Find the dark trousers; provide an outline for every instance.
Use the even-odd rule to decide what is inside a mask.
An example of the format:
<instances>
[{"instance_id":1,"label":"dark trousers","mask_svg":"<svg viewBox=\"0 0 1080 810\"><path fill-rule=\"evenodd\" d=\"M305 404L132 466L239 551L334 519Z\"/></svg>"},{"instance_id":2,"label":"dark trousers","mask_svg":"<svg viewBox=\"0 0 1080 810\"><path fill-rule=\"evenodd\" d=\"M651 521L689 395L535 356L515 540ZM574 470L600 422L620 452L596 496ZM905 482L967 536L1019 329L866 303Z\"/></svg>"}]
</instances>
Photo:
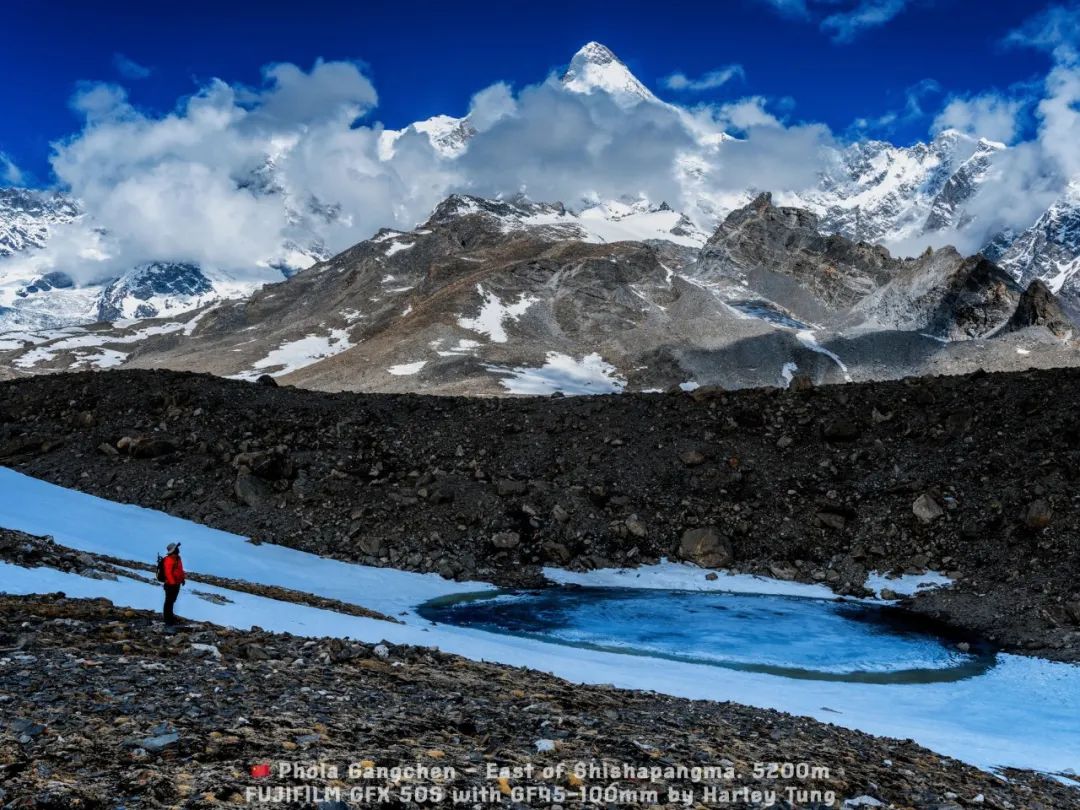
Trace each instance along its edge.
<instances>
[{"instance_id":1,"label":"dark trousers","mask_svg":"<svg viewBox=\"0 0 1080 810\"><path fill-rule=\"evenodd\" d=\"M175 616L173 609L175 603L178 597L181 585L172 585L164 584L165 599L163 611L164 617L167 622L171 622L175 620Z\"/></svg>"}]
</instances>

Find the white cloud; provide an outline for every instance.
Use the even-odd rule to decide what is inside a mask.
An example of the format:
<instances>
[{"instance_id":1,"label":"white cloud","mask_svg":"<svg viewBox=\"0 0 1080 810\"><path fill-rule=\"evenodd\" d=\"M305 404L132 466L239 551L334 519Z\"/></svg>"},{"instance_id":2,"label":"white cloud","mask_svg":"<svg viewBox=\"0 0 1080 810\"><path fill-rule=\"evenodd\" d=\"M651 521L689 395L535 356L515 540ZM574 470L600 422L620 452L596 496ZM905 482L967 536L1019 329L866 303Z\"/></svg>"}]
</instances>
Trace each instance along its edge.
<instances>
[{"instance_id":1,"label":"white cloud","mask_svg":"<svg viewBox=\"0 0 1080 810\"><path fill-rule=\"evenodd\" d=\"M1020 115L1025 105L1022 99L1010 98L994 93L985 93L977 95L951 98L934 119L931 129L934 134L946 129L955 129L975 137L981 137L1010 144L1017 136L1020 124Z\"/></svg>"},{"instance_id":2,"label":"white cloud","mask_svg":"<svg viewBox=\"0 0 1080 810\"><path fill-rule=\"evenodd\" d=\"M787 17L803 19L810 16L807 0L760 0L775 9L780 14Z\"/></svg>"},{"instance_id":3,"label":"white cloud","mask_svg":"<svg viewBox=\"0 0 1080 810\"><path fill-rule=\"evenodd\" d=\"M935 80L928 77L906 87L904 94L904 104L902 108L887 111L877 117L859 117L853 123L853 127L857 134L868 132L873 133L888 133L894 130L897 125L908 124L928 116L926 109L928 100L942 93L942 86Z\"/></svg>"},{"instance_id":4,"label":"white cloud","mask_svg":"<svg viewBox=\"0 0 1080 810\"><path fill-rule=\"evenodd\" d=\"M113 66L122 77L131 80L137 80L149 77L153 73L151 69L136 62L122 53L116 52L113 56Z\"/></svg>"},{"instance_id":5,"label":"white cloud","mask_svg":"<svg viewBox=\"0 0 1080 810\"><path fill-rule=\"evenodd\" d=\"M989 175L964 209L973 222L958 231L945 231L935 236L934 244L954 244L964 252L977 251L1002 230L1021 231L1027 228L1060 196L1070 180L1080 177L1080 151L1077 147L1077 134L1080 130L1080 9L1054 6L1037 15L1006 37L1006 44L1015 47L1032 47L1048 52L1054 63L1040 86L1017 88L1008 94L986 93L978 96L950 100L935 121L935 127L953 126L975 135L1006 140L1017 135L1017 118L1030 103L1036 125L1034 136L997 154Z\"/></svg>"},{"instance_id":6,"label":"white cloud","mask_svg":"<svg viewBox=\"0 0 1080 810\"><path fill-rule=\"evenodd\" d=\"M517 112L517 105L510 87L506 82L498 82L482 90L474 95L471 100L468 116L471 125L481 133L489 129L498 121Z\"/></svg>"},{"instance_id":7,"label":"white cloud","mask_svg":"<svg viewBox=\"0 0 1080 810\"><path fill-rule=\"evenodd\" d=\"M814 23L836 43L851 42L864 31L887 24L905 9L910 0L758 0L786 18Z\"/></svg>"},{"instance_id":8,"label":"white cloud","mask_svg":"<svg viewBox=\"0 0 1080 810\"><path fill-rule=\"evenodd\" d=\"M736 78L745 79L745 71L741 65L733 64L716 70L710 71L695 79L691 79L681 72L673 73L661 80L664 86L675 91L700 92L721 87Z\"/></svg>"},{"instance_id":9,"label":"white cloud","mask_svg":"<svg viewBox=\"0 0 1080 810\"><path fill-rule=\"evenodd\" d=\"M123 87L114 84L101 82L80 82L69 103L73 110L84 115L88 123L95 123L108 118L120 117L133 111L127 101L127 94Z\"/></svg>"},{"instance_id":10,"label":"white cloud","mask_svg":"<svg viewBox=\"0 0 1080 810\"><path fill-rule=\"evenodd\" d=\"M412 224L436 202L440 191L411 188L403 177L439 174L417 166L406 148L398 166L381 164L375 153L379 127L353 127L354 122L377 102L373 86L353 63L318 61L309 72L285 63L267 67L261 88L240 87L213 80L166 115L152 116L131 107L122 88L109 84L82 84L70 103L86 120L81 133L53 145L52 167L59 182L81 201L93 218L57 228L46 252L29 258L36 268L61 267L85 282L112 276L140 262L155 260L191 261L236 275L273 278L268 266L280 260L293 239L320 240L334 248L348 246L384 224ZM316 200L324 212L338 205L347 215L336 219L311 212Z\"/></svg>"},{"instance_id":11,"label":"white cloud","mask_svg":"<svg viewBox=\"0 0 1080 810\"><path fill-rule=\"evenodd\" d=\"M1032 17L1006 37L1005 42L1009 45L1023 47L1032 47L1053 53L1056 59L1061 62L1076 62L1080 51L1080 7L1065 5L1052 5L1039 14Z\"/></svg>"},{"instance_id":12,"label":"white cloud","mask_svg":"<svg viewBox=\"0 0 1080 810\"><path fill-rule=\"evenodd\" d=\"M448 160L433 149L425 133L408 130L395 140L392 154L380 153L381 124L362 120L377 102L377 92L356 63L318 61L309 72L287 63L269 66L260 87L246 87L213 80L165 114L153 115L132 107L122 87L101 83L80 85L70 105L86 119L81 132L54 145L52 167L61 185L82 201L90 217L56 229L47 250L30 258L34 271L61 267L82 281L104 279L149 260L189 261L239 277L267 278L291 244L320 243L333 253L368 237L380 227L413 228L448 194L457 191L492 197L523 192L538 200L579 201L641 195L682 208L704 227L713 227L718 210L744 193L746 184L791 191L815 182L823 145L832 141L826 126L787 127L758 96L696 111L663 103L621 105L607 93L568 93L555 77L516 92L503 82L481 90L471 100L468 119L476 132L463 155ZM724 143L719 136L724 129L739 131L742 141Z\"/></svg>"},{"instance_id":13,"label":"white cloud","mask_svg":"<svg viewBox=\"0 0 1080 810\"><path fill-rule=\"evenodd\" d=\"M21 185L25 180L24 174L14 162L7 154L0 152L0 180L9 185Z\"/></svg>"},{"instance_id":14,"label":"white cloud","mask_svg":"<svg viewBox=\"0 0 1080 810\"><path fill-rule=\"evenodd\" d=\"M761 96L752 96L724 104L716 109L715 114L718 123L725 129L742 131L757 127L782 127L780 120L774 115L765 109L768 100Z\"/></svg>"},{"instance_id":15,"label":"white cloud","mask_svg":"<svg viewBox=\"0 0 1080 810\"><path fill-rule=\"evenodd\" d=\"M236 97L239 103L251 111L252 119L266 125L279 126L309 125L329 120L351 121L375 107L378 99L374 86L361 72L359 66L350 62L326 62L319 59L309 73L290 63L273 64L263 69L264 87L252 90L237 88Z\"/></svg>"},{"instance_id":16,"label":"white cloud","mask_svg":"<svg viewBox=\"0 0 1080 810\"><path fill-rule=\"evenodd\" d=\"M1076 148L1080 129L1080 6L1053 6L1031 19L1006 39L1009 45L1031 47L1047 51L1053 58L1054 66L1045 80L1045 93L1035 109L1040 123L1039 141L1044 151L1066 176L1075 177L1080 174L1080 149Z\"/></svg>"},{"instance_id":17,"label":"white cloud","mask_svg":"<svg viewBox=\"0 0 1080 810\"><path fill-rule=\"evenodd\" d=\"M821 29L832 36L833 41L842 43L851 42L864 30L881 26L892 20L905 8L907 0L862 0L854 8L830 14L823 19L820 24Z\"/></svg>"}]
</instances>

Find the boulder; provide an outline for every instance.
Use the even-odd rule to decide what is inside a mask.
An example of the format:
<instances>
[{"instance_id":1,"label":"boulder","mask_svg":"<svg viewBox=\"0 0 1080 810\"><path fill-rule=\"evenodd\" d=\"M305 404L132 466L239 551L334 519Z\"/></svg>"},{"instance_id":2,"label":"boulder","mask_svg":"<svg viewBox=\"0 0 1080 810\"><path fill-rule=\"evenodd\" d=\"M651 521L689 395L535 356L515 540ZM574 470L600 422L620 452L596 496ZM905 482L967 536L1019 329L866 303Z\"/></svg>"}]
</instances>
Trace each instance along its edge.
<instances>
[{"instance_id":1,"label":"boulder","mask_svg":"<svg viewBox=\"0 0 1080 810\"><path fill-rule=\"evenodd\" d=\"M546 559L557 563L564 564L570 561L572 557L571 551L563 544L556 541L548 541L543 544L542 549Z\"/></svg>"},{"instance_id":2,"label":"boulder","mask_svg":"<svg viewBox=\"0 0 1080 810\"><path fill-rule=\"evenodd\" d=\"M1059 300L1045 283L1039 279L1034 279L1020 297L1015 310L1002 331L1006 332L1017 331L1030 327L1042 326L1058 337L1064 338L1076 330L1076 326L1064 311Z\"/></svg>"},{"instance_id":3,"label":"boulder","mask_svg":"<svg viewBox=\"0 0 1080 810\"><path fill-rule=\"evenodd\" d=\"M843 514L829 511L821 511L816 514L817 519L822 526L834 530L841 530L845 528L847 520Z\"/></svg>"},{"instance_id":4,"label":"boulder","mask_svg":"<svg viewBox=\"0 0 1080 810\"><path fill-rule=\"evenodd\" d=\"M371 535L363 535L358 542L359 548L365 553L369 555L379 557L386 553L386 547L385 543L381 538Z\"/></svg>"},{"instance_id":5,"label":"boulder","mask_svg":"<svg viewBox=\"0 0 1080 810\"><path fill-rule=\"evenodd\" d=\"M242 473L238 475L234 485L234 491L237 498L240 502L250 507L260 506L268 500L273 494L273 489L266 481L249 473Z\"/></svg>"},{"instance_id":6,"label":"boulder","mask_svg":"<svg viewBox=\"0 0 1080 810\"><path fill-rule=\"evenodd\" d=\"M715 527L704 527L687 530L683 533L679 548L679 556L683 559L704 567L715 568L724 566L732 562L733 556L731 544L729 539L719 534Z\"/></svg>"},{"instance_id":7,"label":"boulder","mask_svg":"<svg viewBox=\"0 0 1080 810\"><path fill-rule=\"evenodd\" d=\"M781 563L770 563L768 567L772 576L778 579L786 581L794 580L798 574L798 570L793 566Z\"/></svg>"},{"instance_id":8,"label":"boulder","mask_svg":"<svg viewBox=\"0 0 1080 810\"><path fill-rule=\"evenodd\" d=\"M787 389L794 391L807 391L813 389L815 385L813 378L807 373L799 372L794 374Z\"/></svg>"},{"instance_id":9,"label":"boulder","mask_svg":"<svg viewBox=\"0 0 1080 810\"><path fill-rule=\"evenodd\" d=\"M252 452L240 453L235 456L232 463L235 468L246 467L255 475L265 480L273 481L291 477L294 471L292 462L287 456L275 451L263 451L261 452Z\"/></svg>"},{"instance_id":10,"label":"boulder","mask_svg":"<svg viewBox=\"0 0 1080 810\"><path fill-rule=\"evenodd\" d=\"M520 535L516 532L505 531L507 532L499 532L494 534L491 539L494 546L499 549L512 549L518 546L520 542Z\"/></svg>"},{"instance_id":11,"label":"boulder","mask_svg":"<svg viewBox=\"0 0 1080 810\"><path fill-rule=\"evenodd\" d=\"M929 524L942 516L945 512L930 493L923 493L914 502L912 506L912 510L916 517L924 524Z\"/></svg>"}]
</instances>

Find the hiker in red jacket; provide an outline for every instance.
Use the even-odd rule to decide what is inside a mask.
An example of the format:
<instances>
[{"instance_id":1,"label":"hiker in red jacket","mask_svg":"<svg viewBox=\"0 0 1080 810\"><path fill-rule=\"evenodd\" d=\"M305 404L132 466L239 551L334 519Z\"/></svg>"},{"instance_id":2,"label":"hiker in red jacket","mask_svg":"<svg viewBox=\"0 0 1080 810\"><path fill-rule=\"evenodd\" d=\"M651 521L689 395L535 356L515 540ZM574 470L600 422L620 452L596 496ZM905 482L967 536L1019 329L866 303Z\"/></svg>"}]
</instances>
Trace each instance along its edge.
<instances>
[{"instance_id":1,"label":"hiker in red jacket","mask_svg":"<svg viewBox=\"0 0 1080 810\"><path fill-rule=\"evenodd\" d=\"M172 610L178 597L180 589L185 581L185 575L181 558L179 552L179 543L170 543L167 547L167 555L163 558L165 598L163 612L166 623L175 625L179 621Z\"/></svg>"}]
</instances>

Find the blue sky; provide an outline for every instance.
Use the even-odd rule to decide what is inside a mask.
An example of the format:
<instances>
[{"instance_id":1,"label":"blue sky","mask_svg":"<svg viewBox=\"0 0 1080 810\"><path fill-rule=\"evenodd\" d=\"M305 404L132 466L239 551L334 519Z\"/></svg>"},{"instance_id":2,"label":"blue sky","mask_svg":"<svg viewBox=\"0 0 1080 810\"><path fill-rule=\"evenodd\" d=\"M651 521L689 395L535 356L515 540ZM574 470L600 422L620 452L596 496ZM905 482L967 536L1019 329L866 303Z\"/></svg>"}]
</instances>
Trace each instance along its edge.
<instances>
[{"instance_id":1,"label":"blue sky","mask_svg":"<svg viewBox=\"0 0 1080 810\"><path fill-rule=\"evenodd\" d=\"M49 144L78 132L83 120L68 104L80 81L108 81L124 86L134 107L151 115L165 113L216 76L231 84L259 85L261 66L283 61L309 69L316 59L359 61L379 94L378 106L365 116L394 128L437 113L465 114L473 93L501 79L517 88L537 82L566 63L583 42L597 39L612 48L644 83L666 99L686 104L720 103L747 96L765 96L770 109L789 120L822 122L840 136L853 136L853 122L864 118L869 133L905 143L923 137L948 98L1038 82L1051 64L1045 52L1001 46L1005 36L1038 10L1042 4L985 0L726 0L722 2L456 2L191 2L173 4L7 1L0 54L0 149L34 185L50 184ZM678 71L692 80L737 65L727 81L701 91L667 89L662 79Z\"/></svg>"}]
</instances>

